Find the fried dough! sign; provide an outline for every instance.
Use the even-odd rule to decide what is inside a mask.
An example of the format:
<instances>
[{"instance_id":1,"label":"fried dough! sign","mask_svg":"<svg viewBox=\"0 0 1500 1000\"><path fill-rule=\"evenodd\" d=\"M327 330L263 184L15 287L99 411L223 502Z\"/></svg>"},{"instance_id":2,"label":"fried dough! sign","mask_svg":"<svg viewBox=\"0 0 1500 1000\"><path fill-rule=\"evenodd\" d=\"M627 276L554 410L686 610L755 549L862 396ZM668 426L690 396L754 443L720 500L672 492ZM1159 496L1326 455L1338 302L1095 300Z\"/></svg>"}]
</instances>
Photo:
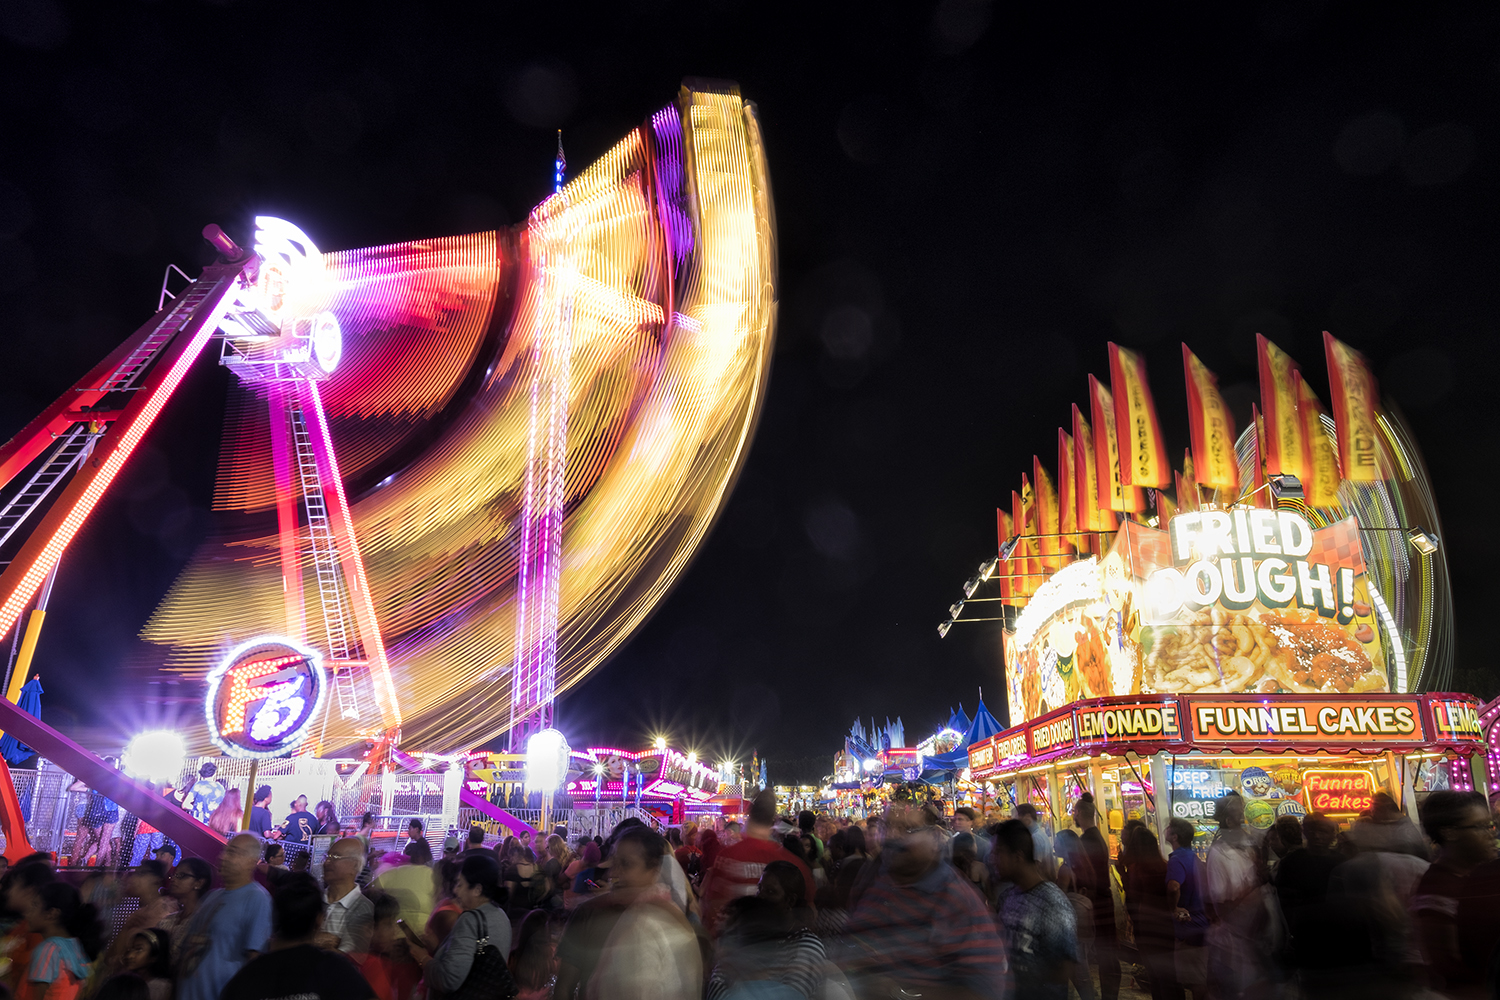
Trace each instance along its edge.
<instances>
[{"instance_id":1,"label":"fried dough! sign","mask_svg":"<svg viewBox=\"0 0 1500 1000\"><path fill-rule=\"evenodd\" d=\"M1131 521L1121 526L1106 556L1073 562L1043 582L1005 636L1006 676L1013 722L1023 722L1089 698L1151 694L1283 693L1341 695L1390 691L1389 652L1383 644L1378 599L1366 578L1358 524L1353 517L1316 529L1298 511L1248 509L1193 511L1174 516L1164 531Z\"/></svg>"}]
</instances>

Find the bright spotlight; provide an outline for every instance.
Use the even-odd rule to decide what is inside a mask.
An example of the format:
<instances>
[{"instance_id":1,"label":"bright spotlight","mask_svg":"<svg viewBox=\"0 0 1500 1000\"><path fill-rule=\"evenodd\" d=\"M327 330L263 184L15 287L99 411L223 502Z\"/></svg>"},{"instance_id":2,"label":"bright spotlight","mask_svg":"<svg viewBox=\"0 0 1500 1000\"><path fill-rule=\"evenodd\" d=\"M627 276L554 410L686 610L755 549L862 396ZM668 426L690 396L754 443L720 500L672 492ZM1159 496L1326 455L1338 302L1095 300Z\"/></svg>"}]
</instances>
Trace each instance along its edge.
<instances>
[{"instance_id":1,"label":"bright spotlight","mask_svg":"<svg viewBox=\"0 0 1500 1000\"><path fill-rule=\"evenodd\" d=\"M555 729L549 728L536 733L527 740L525 783L529 789L552 791L560 786L566 776L571 749L562 733Z\"/></svg>"},{"instance_id":2,"label":"bright spotlight","mask_svg":"<svg viewBox=\"0 0 1500 1000\"><path fill-rule=\"evenodd\" d=\"M1436 535L1419 526L1410 529L1407 534L1410 542L1417 551L1424 555L1432 555L1437 551L1439 543Z\"/></svg>"},{"instance_id":3,"label":"bright spotlight","mask_svg":"<svg viewBox=\"0 0 1500 1000\"><path fill-rule=\"evenodd\" d=\"M122 756L122 763L127 773L157 783L176 780L182 772L186 757L186 746L180 735L169 730L154 730L141 733L131 739Z\"/></svg>"},{"instance_id":4,"label":"bright spotlight","mask_svg":"<svg viewBox=\"0 0 1500 1000\"><path fill-rule=\"evenodd\" d=\"M951 628L953 621L952 619L948 619L939 624L937 628L940 639L945 638Z\"/></svg>"},{"instance_id":5,"label":"bright spotlight","mask_svg":"<svg viewBox=\"0 0 1500 1000\"><path fill-rule=\"evenodd\" d=\"M667 741L665 737L658 735L654 741L654 747L658 750L665 750L667 747Z\"/></svg>"},{"instance_id":6,"label":"bright spotlight","mask_svg":"<svg viewBox=\"0 0 1500 1000\"><path fill-rule=\"evenodd\" d=\"M696 751L690 751L687 755L688 762L691 764L696 764L698 759L698 755Z\"/></svg>"}]
</instances>

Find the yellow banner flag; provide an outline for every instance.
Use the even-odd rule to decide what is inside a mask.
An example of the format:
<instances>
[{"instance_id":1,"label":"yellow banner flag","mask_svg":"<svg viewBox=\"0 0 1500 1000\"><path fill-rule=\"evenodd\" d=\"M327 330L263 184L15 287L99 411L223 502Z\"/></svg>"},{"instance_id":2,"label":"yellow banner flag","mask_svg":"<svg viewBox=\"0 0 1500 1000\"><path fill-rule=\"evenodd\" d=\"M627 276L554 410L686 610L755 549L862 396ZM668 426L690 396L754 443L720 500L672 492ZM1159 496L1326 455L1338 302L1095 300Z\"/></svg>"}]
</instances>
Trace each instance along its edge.
<instances>
[{"instance_id":1,"label":"yellow banner flag","mask_svg":"<svg viewBox=\"0 0 1500 1000\"><path fill-rule=\"evenodd\" d=\"M1194 476L1194 468L1191 449L1185 449L1183 471L1176 474L1176 496L1180 510L1195 511L1199 509L1200 503L1198 489Z\"/></svg>"},{"instance_id":2,"label":"yellow banner flag","mask_svg":"<svg viewBox=\"0 0 1500 1000\"><path fill-rule=\"evenodd\" d=\"M1123 486L1146 487L1165 487L1171 483L1172 471L1164 450L1161 432L1148 382L1145 361L1137 354L1110 342L1109 349L1120 479Z\"/></svg>"},{"instance_id":3,"label":"yellow banner flag","mask_svg":"<svg viewBox=\"0 0 1500 1000\"><path fill-rule=\"evenodd\" d=\"M999 580L1000 596L1002 602L1008 602L1014 594L1011 564L1009 560L999 561L997 568L997 576ZM997 507L997 533L999 548L1002 550L1013 534L1011 515Z\"/></svg>"},{"instance_id":4,"label":"yellow banner flag","mask_svg":"<svg viewBox=\"0 0 1500 1000\"><path fill-rule=\"evenodd\" d=\"M1299 411L1303 424L1304 459L1308 474L1303 480L1306 503L1313 507L1331 507L1338 503L1340 476L1332 445L1322 423L1323 406L1298 371L1294 376Z\"/></svg>"},{"instance_id":5,"label":"yellow banner flag","mask_svg":"<svg viewBox=\"0 0 1500 1000\"><path fill-rule=\"evenodd\" d=\"M1120 457L1115 430L1116 426L1116 414L1112 394L1091 374L1089 383L1094 432L1094 450L1097 485L1098 507L1104 511L1120 511L1137 512L1145 509L1144 495L1140 489L1123 485L1120 479Z\"/></svg>"},{"instance_id":6,"label":"yellow banner flag","mask_svg":"<svg viewBox=\"0 0 1500 1000\"><path fill-rule=\"evenodd\" d=\"M1338 454L1343 478L1351 481L1367 482L1381 479L1375 412L1378 396L1375 380L1359 352L1339 341L1326 331L1323 335L1338 442Z\"/></svg>"},{"instance_id":7,"label":"yellow banner flag","mask_svg":"<svg viewBox=\"0 0 1500 1000\"><path fill-rule=\"evenodd\" d=\"M1173 500L1164 490L1154 489L1157 517L1157 526L1162 529L1166 529L1170 521L1178 512L1177 505Z\"/></svg>"},{"instance_id":8,"label":"yellow banner flag","mask_svg":"<svg viewBox=\"0 0 1500 1000\"><path fill-rule=\"evenodd\" d=\"M1058 428L1058 463L1057 486L1059 518L1059 530L1063 535L1061 552L1086 551L1086 538L1078 534L1079 527L1075 497L1076 481L1074 446L1072 437L1063 428Z\"/></svg>"},{"instance_id":9,"label":"yellow banner flag","mask_svg":"<svg viewBox=\"0 0 1500 1000\"><path fill-rule=\"evenodd\" d=\"M1268 472L1294 475L1300 480L1307 478L1306 458L1302 432L1302 420L1298 411L1294 379L1299 375L1299 367L1289 356L1261 334L1256 334L1261 407L1266 426L1264 461Z\"/></svg>"},{"instance_id":10,"label":"yellow banner flag","mask_svg":"<svg viewBox=\"0 0 1500 1000\"><path fill-rule=\"evenodd\" d=\"M1183 344L1182 349L1187 395L1194 470L1200 483L1234 492L1238 487L1238 464L1235 448L1235 431L1233 418L1221 395L1215 375Z\"/></svg>"},{"instance_id":11,"label":"yellow banner flag","mask_svg":"<svg viewBox=\"0 0 1500 1000\"><path fill-rule=\"evenodd\" d=\"M1112 532L1118 527L1114 510L1101 509L1099 502L1099 482L1097 472L1094 436L1089 424L1075 403L1072 407L1075 485L1075 502L1077 509L1077 523L1079 532ZM1090 548L1097 549L1097 539L1090 536Z\"/></svg>"},{"instance_id":12,"label":"yellow banner flag","mask_svg":"<svg viewBox=\"0 0 1500 1000\"><path fill-rule=\"evenodd\" d=\"M1060 530L1059 501L1053 478L1040 461L1039 457L1034 455L1033 460L1034 499L1037 528L1040 539L1040 549L1043 569L1049 573L1057 571L1063 565L1061 540L1058 536Z\"/></svg>"}]
</instances>

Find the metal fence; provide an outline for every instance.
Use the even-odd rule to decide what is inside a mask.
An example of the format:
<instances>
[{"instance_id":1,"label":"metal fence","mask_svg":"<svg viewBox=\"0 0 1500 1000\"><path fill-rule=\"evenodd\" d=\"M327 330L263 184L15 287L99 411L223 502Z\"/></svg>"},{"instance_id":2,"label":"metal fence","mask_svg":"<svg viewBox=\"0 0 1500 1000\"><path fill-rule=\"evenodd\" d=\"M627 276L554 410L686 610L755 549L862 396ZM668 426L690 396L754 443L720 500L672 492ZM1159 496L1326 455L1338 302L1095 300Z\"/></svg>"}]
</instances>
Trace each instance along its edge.
<instances>
[{"instance_id":1,"label":"metal fence","mask_svg":"<svg viewBox=\"0 0 1500 1000\"><path fill-rule=\"evenodd\" d=\"M371 845L393 850L404 846L408 821L420 818L436 856L440 856L443 837L457 830L457 794L462 774L412 774L399 770L372 776L356 761L303 758L260 760L252 775L251 760L223 757L207 757L188 760L174 787L186 795L185 806L192 807L192 787L204 763L214 764L213 781L222 781L230 792L239 791L242 809L249 810L256 787L270 788L273 822L290 813L293 798L306 794L310 810L324 800L332 805L343 829L358 828L362 813L373 812L376 832ZM90 791L65 770L48 760L38 759L36 768L12 768L11 775L26 821L27 836L35 850L51 852L71 864L128 864L134 860L135 849L145 850L162 842L160 833L137 843L138 818L122 810L109 840L98 849L88 843L89 858L73 857Z\"/></svg>"}]
</instances>

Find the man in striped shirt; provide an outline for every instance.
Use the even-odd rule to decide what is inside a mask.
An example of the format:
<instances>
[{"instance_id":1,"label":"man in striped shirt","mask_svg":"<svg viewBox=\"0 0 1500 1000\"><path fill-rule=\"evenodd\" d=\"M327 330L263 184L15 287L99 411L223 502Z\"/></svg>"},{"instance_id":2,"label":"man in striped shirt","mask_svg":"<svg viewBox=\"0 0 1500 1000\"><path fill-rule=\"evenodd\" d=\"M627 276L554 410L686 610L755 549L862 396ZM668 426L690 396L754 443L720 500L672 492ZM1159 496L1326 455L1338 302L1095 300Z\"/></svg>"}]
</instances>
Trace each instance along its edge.
<instances>
[{"instance_id":1,"label":"man in striped shirt","mask_svg":"<svg viewBox=\"0 0 1500 1000\"><path fill-rule=\"evenodd\" d=\"M898 836L893 822L882 853L880 874L861 897L849 919L841 965L852 979L866 979L869 989L884 984L930 995L999 998L1003 993L1006 968L1005 950L995 923L983 900L943 858L944 834L935 827L918 827Z\"/></svg>"}]
</instances>

